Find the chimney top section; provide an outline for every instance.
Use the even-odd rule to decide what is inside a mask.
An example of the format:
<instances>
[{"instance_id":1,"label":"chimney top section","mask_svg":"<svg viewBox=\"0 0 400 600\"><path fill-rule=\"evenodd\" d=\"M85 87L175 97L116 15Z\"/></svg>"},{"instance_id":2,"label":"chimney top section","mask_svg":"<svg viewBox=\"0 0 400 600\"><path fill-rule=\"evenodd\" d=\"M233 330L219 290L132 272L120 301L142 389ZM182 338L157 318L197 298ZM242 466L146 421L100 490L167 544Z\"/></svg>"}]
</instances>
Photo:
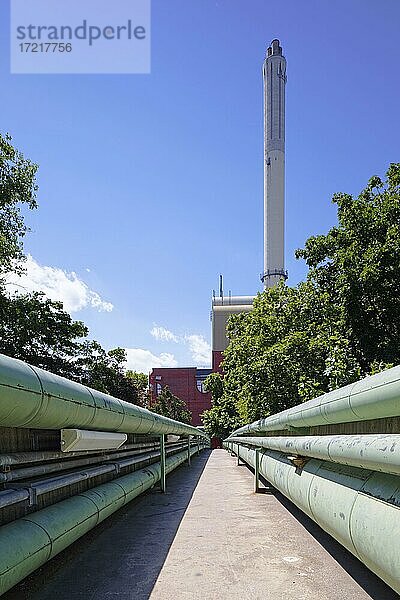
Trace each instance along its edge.
<instances>
[{"instance_id":1,"label":"chimney top section","mask_svg":"<svg viewBox=\"0 0 400 600\"><path fill-rule=\"evenodd\" d=\"M282 55L282 48L278 39L274 39L273 41L272 39L271 45L268 49L267 55L269 56L276 55Z\"/></svg>"}]
</instances>

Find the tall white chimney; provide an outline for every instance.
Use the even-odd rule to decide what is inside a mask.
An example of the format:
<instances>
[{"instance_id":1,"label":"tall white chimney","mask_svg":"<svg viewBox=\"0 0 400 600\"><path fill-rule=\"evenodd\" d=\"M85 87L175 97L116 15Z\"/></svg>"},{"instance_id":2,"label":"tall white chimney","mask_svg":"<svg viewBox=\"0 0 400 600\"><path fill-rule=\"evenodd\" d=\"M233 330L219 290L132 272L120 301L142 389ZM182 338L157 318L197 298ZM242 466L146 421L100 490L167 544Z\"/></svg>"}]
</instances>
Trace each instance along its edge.
<instances>
[{"instance_id":1,"label":"tall white chimney","mask_svg":"<svg viewBox=\"0 0 400 600\"><path fill-rule=\"evenodd\" d=\"M268 49L263 66L264 100L264 271L261 278L265 288L269 288L276 284L281 278L287 279L287 273L284 267L284 202L285 168L285 104L286 62L278 39L274 39Z\"/></svg>"}]
</instances>

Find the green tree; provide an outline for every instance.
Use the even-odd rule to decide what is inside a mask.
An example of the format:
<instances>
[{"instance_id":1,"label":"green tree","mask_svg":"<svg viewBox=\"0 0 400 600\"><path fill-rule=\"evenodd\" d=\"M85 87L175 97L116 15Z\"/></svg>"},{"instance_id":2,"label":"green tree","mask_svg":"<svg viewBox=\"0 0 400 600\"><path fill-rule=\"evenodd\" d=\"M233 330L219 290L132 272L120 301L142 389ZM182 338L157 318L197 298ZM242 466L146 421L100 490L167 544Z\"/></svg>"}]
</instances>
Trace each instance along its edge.
<instances>
[{"instance_id":1,"label":"green tree","mask_svg":"<svg viewBox=\"0 0 400 600\"><path fill-rule=\"evenodd\" d=\"M49 300L41 293L9 296L0 292L0 353L25 361L33 365L76 381L129 402L146 406L145 388L143 378L147 381L147 376L140 374L125 374L124 369L126 354L124 349L116 348L107 352L98 342L86 339L89 329L80 321L74 321L68 313L63 310L62 303Z\"/></svg>"},{"instance_id":2,"label":"green tree","mask_svg":"<svg viewBox=\"0 0 400 600\"><path fill-rule=\"evenodd\" d=\"M223 439L228 436L231 432L242 424L242 422L238 414L234 399L227 394L224 394L224 385L222 376L218 373L211 373L206 379L204 384L205 390L211 393L212 401L212 405L210 409L203 412L201 416L206 433L211 437L217 437Z\"/></svg>"},{"instance_id":3,"label":"green tree","mask_svg":"<svg viewBox=\"0 0 400 600\"><path fill-rule=\"evenodd\" d=\"M125 374L126 377L133 381L138 393L138 404L144 407L149 408L150 394L148 377L146 374L130 370L127 370Z\"/></svg>"},{"instance_id":4,"label":"green tree","mask_svg":"<svg viewBox=\"0 0 400 600\"><path fill-rule=\"evenodd\" d=\"M78 373L76 358L80 350L81 339L87 336L88 330L82 322L72 320L71 316L63 310L62 303L49 300L42 293L35 293L22 295L16 294L11 296L7 291L3 276L12 271L21 273L23 269L23 239L28 230L21 209L25 206L34 210L37 206L36 196L37 190L36 178L37 166L27 159L11 145L11 136L0 135L0 352L68 377L76 377Z\"/></svg>"},{"instance_id":5,"label":"green tree","mask_svg":"<svg viewBox=\"0 0 400 600\"><path fill-rule=\"evenodd\" d=\"M280 284L258 295L251 312L232 316L228 323L229 346L224 354L223 392L219 393L214 405L229 403L246 422L277 412L400 362L399 336L400 320L400 164L391 164L384 182L377 177L372 178L365 189L355 198L347 194L337 194L332 198L338 209L338 224L326 234L309 238L303 249L297 251L296 257L305 259L309 269L306 281L293 288ZM211 415L205 418L215 417L214 431L225 422L225 416L219 415L213 404Z\"/></svg>"},{"instance_id":6,"label":"green tree","mask_svg":"<svg viewBox=\"0 0 400 600\"><path fill-rule=\"evenodd\" d=\"M37 191L36 178L37 165L26 159L11 144L11 137L0 135L0 352L82 383L127 401L142 404L147 403L146 386L140 374L125 374L126 353L121 347L106 352L97 341L87 340L88 328L80 321L74 321L64 309L62 303L53 301L45 297L43 293L19 294L9 295L4 278L9 271L23 272L23 239L28 230L21 209L24 205L31 209L37 208L36 195Z\"/></svg>"},{"instance_id":7,"label":"green tree","mask_svg":"<svg viewBox=\"0 0 400 600\"><path fill-rule=\"evenodd\" d=\"M24 204L30 209L37 208L36 195L37 190L36 177L37 166L26 158L11 145L11 139L9 135L4 136L0 134L0 276L12 270L21 271L21 262L24 258L22 240L28 230L21 212L21 208Z\"/></svg>"},{"instance_id":8,"label":"green tree","mask_svg":"<svg viewBox=\"0 0 400 600\"><path fill-rule=\"evenodd\" d=\"M146 389L147 375L129 372L125 374L126 351L120 347L107 352L98 342L86 339L89 329L80 321L74 321L63 308L62 303L50 300L41 293L9 296L0 288L0 353L25 361L33 365L76 381L129 402L143 406L147 405Z\"/></svg>"},{"instance_id":9,"label":"green tree","mask_svg":"<svg viewBox=\"0 0 400 600\"><path fill-rule=\"evenodd\" d=\"M231 341L224 355L224 396L233 400L242 419L246 422L283 410L359 378L360 374L359 364L351 351L341 319L340 310L323 295L308 281L293 289L282 283L257 296L252 312L230 317L228 325L228 334Z\"/></svg>"},{"instance_id":10,"label":"green tree","mask_svg":"<svg viewBox=\"0 0 400 600\"><path fill-rule=\"evenodd\" d=\"M107 352L97 341L87 340L81 346L80 356L78 362L80 371L79 380L86 385L100 391L104 392L128 402L143 406L146 404L143 388L143 379L138 376L134 377L125 373L124 366L126 359L126 351L122 348L116 348Z\"/></svg>"},{"instance_id":11,"label":"green tree","mask_svg":"<svg viewBox=\"0 0 400 600\"><path fill-rule=\"evenodd\" d=\"M0 286L0 352L9 356L23 360L34 365L69 378L79 378L80 368L77 359L80 354L82 339L88 335L88 328L80 321L74 321L68 313L63 310L62 303L49 300L41 293L9 296Z\"/></svg>"},{"instance_id":12,"label":"green tree","mask_svg":"<svg viewBox=\"0 0 400 600\"><path fill-rule=\"evenodd\" d=\"M364 190L355 198L348 194L338 193L332 198L338 209L338 225L332 228L327 234L309 238L303 249L297 251L297 257L305 259L309 269L308 277L329 300L341 307L343 320L353 350L356 354L365 373L370 372L372 363L386 365L400 362L400 349L398 341L400 332L400 163L390 165L385 182L376 176L372 177Z\"/></svg>"},{"instance_id":13,"label":"green tree","mask_svg":"<svg viewBox=\"0 0 400 600\"><path fill-rule=\"evenodd\" d=\"M168 386L164 386L158 395L156 400L150 407L151 411L169 418L189 424L192 424L192 414L187 408L185 402L173 394L170 390Z\"/></svg>"}]
</instances>

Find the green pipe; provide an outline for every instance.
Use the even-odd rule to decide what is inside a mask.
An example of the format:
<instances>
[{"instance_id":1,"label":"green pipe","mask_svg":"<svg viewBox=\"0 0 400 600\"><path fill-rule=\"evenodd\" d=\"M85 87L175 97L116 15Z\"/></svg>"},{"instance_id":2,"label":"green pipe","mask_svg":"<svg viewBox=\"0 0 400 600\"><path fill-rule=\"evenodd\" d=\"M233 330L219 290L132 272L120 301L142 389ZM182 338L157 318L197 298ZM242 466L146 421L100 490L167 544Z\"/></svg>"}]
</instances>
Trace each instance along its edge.
<instances>
[{"instance_id":1,"label":"green pipe","mask_svg":"<svg viewBox=\"0 0 400 600\"><path fill-rule=\"evenodd\" d=\"M31 463L60 461L61 459L65 465L66 459L86 457L89 459L94 458L99 455L100 450L78 451L69 451L67 456L63 451L53 451L43 450L39 451L18 452L0 455L0 471L5 471L8 467L15 468L20 468L21 465ZM128 450L135 454L151 450L156 449L157 443L153 441L149 442L138 442L131 444L125 444L118 450L109 449L110 455L115 456L126 454Z\"/></svg>"},{"instance_id":2,"label":"green pipe","mask_svg":"<svg viewBox=\"0 0 400 600\"><path fill-rule=\"evenodd\" d=\"M160 439L160 480L161 490L164 494L166 490L166 461L165 440L165 436L161 434Z\"/></svg>"},{"instance_id":3,"label":"green pipe","mask_svg":"<svg viewBox=\"0 0 400 600\"><path fill-rule=\"evenodd\" d=\"M301 428L391 417L400 415L400 366L396 366L347 386L322 395L314 399L286 410L237 429L232 435L246 435L295 428Z\"/></svg>"},{"instance_id":4,"label":"green pipe","mask_svg":"<svg viewBox=\"0 0 400 600\"><path fill-rule=\"evenodd\" d=\"M0 355L0 426L7 427L50 429L76 428L93 430L158 435L165 434L188 435L200 435L207 438L205 433L196 428L156 414L145 409L113 397L15 359Z\"/></svg>"},{"instance_id":5,"label":"green pipe","mask_svg":"<svg viewBox=\"0 0 400 600\"><path fill-rule=\"evenodd\" d=\"M346 465L392 474L400 475L400 435L383 434L366 435L303 436L279 437L230 437L229 440L252 446L265 448L289 454L307 457L311 457Z\"/></svg>"},{"instance_id":6,"label":"green pipe","mask_svg":"<svg viewBox=\"0 0 400 600\"><path fill-rule=\"evenodd\" d=\"M300 470L295 468L284 454L265 449L257 450L241 446L238 450L242 459L254 468L257 451L260 458L259 471L274 486L381 578L398 593L400 592L400 477L370 470L334 464L313 458Z\"/></svg>"},{"instance_id":7,"label":"green pipe","mask_svg":"<svg viewBox=\"0 0 400 600\"><path fill-rule=\"evenodd\" d=\"M120 508L145 491L151 488L161 479L161 465L157 463L108 483L99 486L3 526L0 530L0 596L39 567L63 550ZM170 473L187 459L187 450L166 459L166 473ZM193 447L192 454L196 451Z\"/></svg>"}]
</instances>

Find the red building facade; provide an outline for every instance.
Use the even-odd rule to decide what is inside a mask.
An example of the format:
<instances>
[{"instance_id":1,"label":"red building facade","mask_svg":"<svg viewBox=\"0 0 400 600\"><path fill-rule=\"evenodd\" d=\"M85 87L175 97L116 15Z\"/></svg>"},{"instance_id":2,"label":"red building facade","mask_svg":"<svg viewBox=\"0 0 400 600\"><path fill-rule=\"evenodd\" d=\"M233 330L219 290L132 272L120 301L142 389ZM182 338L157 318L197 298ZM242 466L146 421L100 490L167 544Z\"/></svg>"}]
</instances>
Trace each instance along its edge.
<instances>
[{"instance_id":1,"label":"red building facade","mask_svg":"<svg viewBox=\"0 0 400 600\"><path fill-rule=\"evenodd\" d=\"M201 369L194 367L188 368L154 368L151 373L149 379L152 401L155 401L158 395L165 386L168 386L172 393L186 403L188 409L192 414L192 424L195 426L203 425L200 416L204 410L211 408L211 394L203 391L203 386L205 378L213 371L210 369Z\"/></svg>"},{"instance_id":2,"label":"red building facade","mask_svg":"<svg viewBox=\"0 0 400 600\"><path fill-rule=\"evenodd\" d=\"M213 350L212 355L212 371L218 373L223 374L223 372L221 364L223 360L223 352L221 351Z\"/></svg>"}]
</instances>

